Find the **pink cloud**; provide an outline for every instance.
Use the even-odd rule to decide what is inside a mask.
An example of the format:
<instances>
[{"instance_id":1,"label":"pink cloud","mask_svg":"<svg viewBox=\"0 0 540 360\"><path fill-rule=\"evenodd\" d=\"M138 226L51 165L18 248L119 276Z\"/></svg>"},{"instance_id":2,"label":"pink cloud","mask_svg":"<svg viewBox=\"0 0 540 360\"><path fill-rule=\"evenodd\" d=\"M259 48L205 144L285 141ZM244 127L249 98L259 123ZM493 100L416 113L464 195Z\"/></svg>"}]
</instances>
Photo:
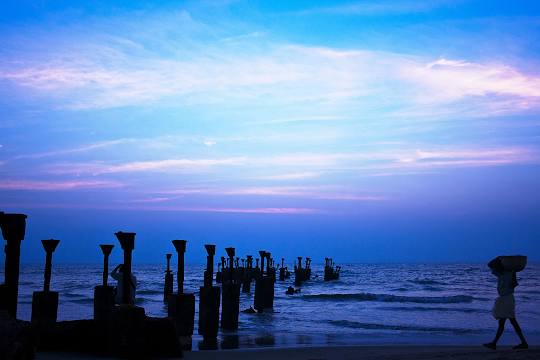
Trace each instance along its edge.
<instances>
[{"instance_id":1,"label":"pink cloud","mask_svg":"<svg viewBox=\"0 0 540 360\"><path fill-rule=\"evenodd\" d=\"M15 180L6 180L4 181L0 181L0 189L5 190L25 190L48 191L75 190L73 189L93 189L116 188L122 187L124 184L114 181L37 181Z\"/></svg>"}]
</instances>

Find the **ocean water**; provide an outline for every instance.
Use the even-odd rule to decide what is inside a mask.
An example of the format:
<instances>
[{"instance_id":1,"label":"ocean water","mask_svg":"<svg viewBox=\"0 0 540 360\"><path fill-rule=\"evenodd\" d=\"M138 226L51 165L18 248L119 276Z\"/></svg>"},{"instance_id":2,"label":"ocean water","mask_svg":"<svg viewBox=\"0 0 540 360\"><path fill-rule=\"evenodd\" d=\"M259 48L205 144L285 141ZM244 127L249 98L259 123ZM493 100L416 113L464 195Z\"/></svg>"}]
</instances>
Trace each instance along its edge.
<instances>
[{"instance_id":1,"label":"ocean water","mask_svg":"<svg viewBox=\"0 0 540 360\"><path fill-rule=\"evenodd\" d=\"M478 344L492 339L497 324L491 315L491 308L496 295L496 279L483 264L392 264L388 265L342 264L341 279L329 282L323 282L323 264L313 264L312 280L301 285L301 293L291 296L285 295L286 289L294 280L276 281L274 311L261 314L240 314L239 331L220 333L221 347L296 346L323 345L384 344ZM59 320L91 318L93 309L93 287L101 282L101 265L54 264L50 289L60 292ZM518 277L520 284L516 290L517 313L518 319L530 343L540 344L540 264L530 264ZM167 310L162 300L164 265L135 265L132 272L138 277L137 304L145 308L147 315L165 317ZM43 265L21 265L18 318L29 320L31 315L32 291L41 290L43 285ZM198 309L198 291L202 283L203 265L186 265L185 291L195 293ZM509 323L501 342L508 344L519 343ZM254 284L251 294L241 294L241 310L249 308L253 303ZM198 335L193 335L194 350L201 339Z\"/></svg>"}]
</instances>

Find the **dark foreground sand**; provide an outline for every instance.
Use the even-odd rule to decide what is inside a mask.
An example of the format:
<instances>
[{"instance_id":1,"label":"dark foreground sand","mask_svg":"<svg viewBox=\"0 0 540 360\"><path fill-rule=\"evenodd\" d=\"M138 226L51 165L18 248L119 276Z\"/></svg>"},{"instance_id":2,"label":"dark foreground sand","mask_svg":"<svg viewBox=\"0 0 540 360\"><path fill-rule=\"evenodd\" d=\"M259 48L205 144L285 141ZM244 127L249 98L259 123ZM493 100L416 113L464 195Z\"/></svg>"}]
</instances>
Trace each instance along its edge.
<instances>
[{"instance_id":1,"label":"dark foreground sand","mask_svg":"<svg viewBox=\"0 0 540 360\"><path fill-rule=\"evenodd\" d=\"M429 359L445 360L486 359L500 360L509 359L527 359L536 360L540 359L540 347L533 347L528 350L515 351L508 347L502 347L496 351L476 346L355 346L336 347L316 347L282 348L206 351L185 352L185 360L205 360L209 359L230 360L268 360L272 359L297 360L350 360L354 359L395 360L400 359L404 360ZM59 353L41 353L37 355L37 360L60 359L97 359L89 356Z\"/></svg>"}]
</instances>

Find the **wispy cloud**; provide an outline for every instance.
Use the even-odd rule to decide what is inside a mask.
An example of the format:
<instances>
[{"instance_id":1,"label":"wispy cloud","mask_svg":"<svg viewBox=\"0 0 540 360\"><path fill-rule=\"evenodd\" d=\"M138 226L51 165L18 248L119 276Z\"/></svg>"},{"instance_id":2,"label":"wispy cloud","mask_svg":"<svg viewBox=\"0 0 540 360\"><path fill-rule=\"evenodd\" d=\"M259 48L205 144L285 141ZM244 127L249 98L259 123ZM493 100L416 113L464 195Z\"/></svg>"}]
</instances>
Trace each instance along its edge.
<instances>
[{"instance_id":1,"label":"wispy cloud","mask_svg":"<svg viewBox=\"0 0 540 360\"><path fill-rule=\"evenodd\" d=\"M245 157L231 157L233 158L210 159L168 159L149 161L142 161L128 162L117 164L106 164L102 162L78 163L70 163L56 164L49 167L49 172L59 174L89 174L96 175L120 173L151 172L200 171L204 171L216 166L238 166L244 164L246 159Z\"/></svg>"},{"instance_id":2,"label":"wispy cloud","mask_svg":"<svg viewBox=\"0 0 540 360\"><path fill-rule=\"evenodd\" d=\"M251 45L248 51L239 52L237 47L217 45L210 42L195 48L189 48L190 55L176 58L148 51L138 55L115 42L92 46L80 46L76 55L65 49L51 49L49 57L27 58L16 63L4 62L0 68L0 78L40 95L49 96L70 109L86 109L144 105L160 103L241 105L246 103L271 105L302 104L311 103L360 105L369 100L370 108L379 109L380 115L429 106L429 113L444 110L448 113L459 114L467 105L471 115L482 116L504 113L517 113L540 107L540 77L500 62L476 62L472 60L430 57L354 48L340 49L273 43L266 46ZM276 124L290 122L339 120L343 116L339 114L284 117L265 121ZM183 46L167 38L171 47ZM470 101L477 105L473 109L464 101ZM92 38L80 43L92 42Z\"/></svg>"},{"instance_id":3,"label":"wispy cloud","mask_svg":"<svg viewBox=\"0 0 540 360\"><path fill-rule=\"evenodd\" d=\"M302 15L313 15L317 14L330 15L355 16L362 16L385 15L417 13L426 12L439 7L452 3L455 5L456 1L452 2L447 0L423 1L399 0L388 1L388 0L380 1L352 1L348 3L334 6L312 8L295 12L295 14Z\"/></svg>"},{"instance_id":4,"label":"wispy cloud","mask_svg":"<svg viewBox=\"0 0 540 360\"><path fill-rule=\"evenodd\" d=\"M273 175L261 176L256 178L256 179L261 180L273 180L278 181L299 180L319 177L324 173L318 172L292 172L294 173L289 173Z\"/></svg>"},{"instance_id":5,"label":"wispy cloud","mask_svg":"<svg viewBox=\"0 0 540 360\"><path fill-rule=\"evenodd\" d=\"M76 180L72 181L41 181L19 180L0 180L0 190L15 190L38 191L60 191L69 190L92 189L98 189L117 188L124 187L122 183L115 181L80 181Z\"/></svg>"},{"instance_id":6,"label":"wispy cloud","mask_svg":"<svg viewBox=\"0 0 540 360\"><path fill-rule=\"evenodd\" d=\"M383 196L369 195L362 194L351 190L327 186L288 186L252 187L234 188L221 187L205 188L185 188L174 190L157 191L161 194L190 195L238 196L270 196L296 198L302 198L328 200L368 201L381 201L387 199Z\"/></svg>"},{"instance_id":7,"label":"wispy cloud","mask_svg":"<svg viewBox=\"0 0 540 360\"><path fill-rule=\"evenodd\" d=\"M280 215L312 215L325 213L324 210L313 208L279 207L195 207L169 206L147 205L126 206L124 205L106 205L63 203L41 202L18 202L16 203L6 203L2 205L8 208L48 208L71 209L88 209L111 210L138 211L176 212L192 212L215 213L257 214Z\"/></svg>"}]
</instances>

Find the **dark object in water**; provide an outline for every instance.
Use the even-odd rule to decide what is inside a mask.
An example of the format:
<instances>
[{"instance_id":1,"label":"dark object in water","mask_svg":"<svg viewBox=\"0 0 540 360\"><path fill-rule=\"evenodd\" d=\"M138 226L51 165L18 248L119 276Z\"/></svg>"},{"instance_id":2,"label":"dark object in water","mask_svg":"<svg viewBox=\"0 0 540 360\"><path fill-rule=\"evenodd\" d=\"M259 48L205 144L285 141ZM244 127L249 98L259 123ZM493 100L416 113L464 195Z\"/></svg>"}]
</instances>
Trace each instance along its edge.
<instances>
[{"instance_id":1,"label":"dark object in water","mask_svg":"<svg viewBox=\"0 0 540 360\"><path fill-rule=\"evenodd\" d=\"M336 280L339 279L341 267L339 266L335 266L335 265L332 258L325 258L324 279L324 281Z\"/></svg>"},{"instance_id":2,"label":"dark object in water","mask_svg":"<svg viewBox=\"0 0 540 360\"><path fill-rule=\"evenodd\" d=\"M301 291L301 289L296 289L291 286L289 286L286 291L286 295L293 295L297 293L300 293Z\"/></svg>"},{"instance_id":3,"label":"dark object in water","mask_svg":"<svg viewBox=\"0 0 540 360\"><path fill-rule=\"evenodd\" d=\"M249 309L246 309L241 311L242 313L251 314L257 313L257 312L251 305Z\"/></svg>"},{"instance_id":4,"label":"dark object in water","mask_svg":"<svg viewBox=\"0 0 540 360\"><path fill-rule=\"evenodd\" d=\"M298 257L298 262L299 263L295 264L294 270L295 276L295 280L294 285L299 286L304 282L311 279L311 260L308 256L305 260L305 267L302 267L302 257Z\"/></svg>"}]
</instances>

